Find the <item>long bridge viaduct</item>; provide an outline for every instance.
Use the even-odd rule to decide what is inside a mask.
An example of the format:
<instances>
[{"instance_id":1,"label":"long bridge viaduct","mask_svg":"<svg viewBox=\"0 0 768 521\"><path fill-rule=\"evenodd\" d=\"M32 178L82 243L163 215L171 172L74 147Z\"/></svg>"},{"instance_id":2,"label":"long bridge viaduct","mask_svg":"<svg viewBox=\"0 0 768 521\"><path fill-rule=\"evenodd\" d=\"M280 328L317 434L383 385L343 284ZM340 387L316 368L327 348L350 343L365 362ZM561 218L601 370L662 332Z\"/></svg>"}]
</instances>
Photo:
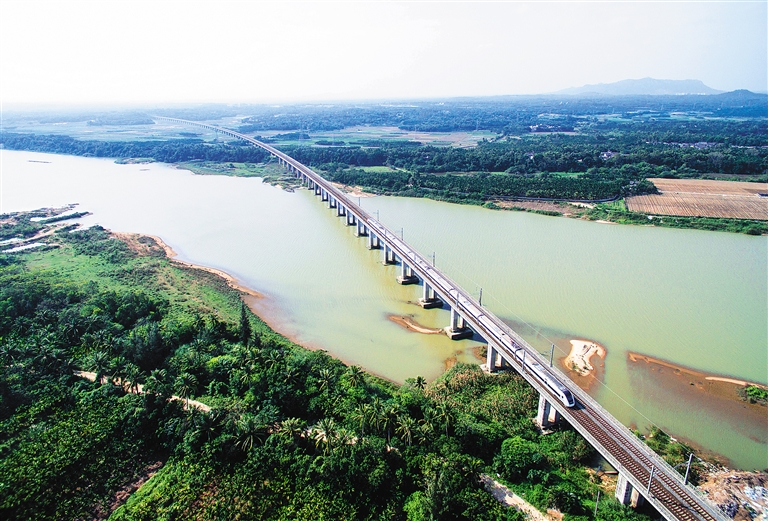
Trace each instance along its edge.
<instances>
[{"instance_id":1,"label":"long bridge viaduct","mask_svg":"<svg viewBox=\"0 0 768 521\"><path fill-rule=\"evenodd\" d=\"M615 497L625 504L647 501L668 521L727 521L727 517L649 447L560 371L516 333L400 238L366 212L349 197L311 169L272 146L235 131L203 123L174 118L154 117L158 120L195 126L243 140L267 151L341 217L347 226L355 226L356 235L366 238L369 249L382 249L384 264L400 264L398 282L402 284L422 284L422 298L418 301L424 308L450 306L451 318L445 333L453 339L467 338L476 333L488 343L486 367L490 372L502 368L514 368L541 394L537 419L542 428L565 419L620 473ZM568 407L544 379L554 380L564 385L575 398L575 406Z\"/></svg>"}]
</instances>

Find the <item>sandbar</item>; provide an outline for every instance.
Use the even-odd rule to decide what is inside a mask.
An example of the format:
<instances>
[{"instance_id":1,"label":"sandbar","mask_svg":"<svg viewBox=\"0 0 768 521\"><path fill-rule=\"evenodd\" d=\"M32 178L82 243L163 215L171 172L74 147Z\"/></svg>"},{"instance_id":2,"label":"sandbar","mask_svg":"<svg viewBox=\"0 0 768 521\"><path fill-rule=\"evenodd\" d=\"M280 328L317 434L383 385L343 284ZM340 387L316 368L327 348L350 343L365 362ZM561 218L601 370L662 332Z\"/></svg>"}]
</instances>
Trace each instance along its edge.
<instances>
[{"instance_id":1,"label":"sandbar","mask_svg":"<svg viewBox=\"0 0 768 521\"><path fill-rule=\"evenodd\" d=\"M758 404L752 404L743 400L739 394L739 388L754 386L765 390L768 386L764 384L729 377L712 375L702 371L683 366L664 360L637 353L628 352L628 360L636 365L643 364L662 378L666 372L666 377L677 381L690 389L700 391L706 394L739 403L745 407L762 411L761 415L765 416L765 407Z\"/></svg>"},{"instance_id":2,"label":"sandbar","mask_svg":"<svg viewBox=\"0 0 768 521\"><path fill-rule=\"evenodd\" d=\"M592 364L591 359L597 355L600 359L604 359L606 355L606 349L601 345L592 341L575 339L570 341L571 347L570 354L562 361L565 367L581 376L588 376L594 374L595 368Z\"/></svg>"},{"instance_id":3,"label":"sandbar","mask_svg":"<svg viewBox=\"0 0 768 521\"><path fill-rule=\"evenodd\" d=\"M410 316L392 315L388 315L388 319L408 330L424 334L439 334L443 332L443 330L439 328L430 328L422 325L417 322Z\"/></svg>"},{"instance_id":4,"label":"sandbar","mask_svg":"<svg viewBox=\"0 0 768 521\"><path fill-rule=\"evenodd\" d=\"M360 186L352 186L346 185L339 183L332 182L331 184L338 189L346 193L348 196L364 198L374 197L377 195L372 193L364 192Z\"/></svg>"}]
</instances>

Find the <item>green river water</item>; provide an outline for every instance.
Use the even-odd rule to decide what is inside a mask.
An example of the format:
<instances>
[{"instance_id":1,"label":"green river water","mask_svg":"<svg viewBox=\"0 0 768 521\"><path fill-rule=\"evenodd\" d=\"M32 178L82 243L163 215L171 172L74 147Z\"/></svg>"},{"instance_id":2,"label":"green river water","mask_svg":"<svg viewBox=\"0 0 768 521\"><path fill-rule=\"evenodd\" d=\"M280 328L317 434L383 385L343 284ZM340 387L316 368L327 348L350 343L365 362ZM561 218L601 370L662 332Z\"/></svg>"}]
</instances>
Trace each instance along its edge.
<instances>
[{"instance_id":1,"label":"green river water","mask_svg":"<svg viewBox=\"0 0 768 521\"><path fill-rule=\"evenodd\" d=\"M768 238L724 233L601 224L515 212L503 212L417 199L378 197L362 199L361 205L397 233L402 227L405 240L428 257L435 253L436 264L475 297L483 290L483 303L543 352L556 343L555 358L563 358L570 339L589 339L604 345L608 353L589 392L621 421L644 429L655 423L672 434L728 458L734 466L747 469L768 468L768 414L734 400L712 399L687 387L692 384L629 361L628 352L638 353L711 374L768 384ZM381 265L382 252L367 250L364 241L305 189L290 193L252 179L194 175L165 165L118 165L108 160L2 150L1 213L80 202L78 209L94 212L80 221L122 231L158 235L185 260L224 270L266 297L258 302L258 311L280 331L307 346L325 349L335 356L398 382L420 374L431 380L443 372L449 360L479 363L471 351L478 341L451 342L445 335L410 332L387 317L408 315L423 326L437 328L448 324L448 310L423 310L412 303L420 296L420 286L399 286L395 281L397 267Z\"/></svg>"}]
</instances>

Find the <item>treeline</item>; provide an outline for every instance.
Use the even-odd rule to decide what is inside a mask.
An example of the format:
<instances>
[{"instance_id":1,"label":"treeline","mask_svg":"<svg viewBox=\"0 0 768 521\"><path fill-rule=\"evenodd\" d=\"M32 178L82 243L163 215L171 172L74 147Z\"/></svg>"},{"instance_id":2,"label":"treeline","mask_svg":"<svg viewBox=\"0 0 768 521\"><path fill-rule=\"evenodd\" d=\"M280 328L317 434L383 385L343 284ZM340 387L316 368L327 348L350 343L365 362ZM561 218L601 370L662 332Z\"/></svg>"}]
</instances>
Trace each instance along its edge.
<instances>
[{"instance_id":1,"label":"treeline","mask_svg":"<svg viewBox=\"0 0 768 521\"><path fill-rule=\"evenodd\" d=\"M647 141L651 135L638 136L628 133L620 137L554 135L532 139L512 139L500 142L482 142L475 148L437 147L398 143L384 143L376 147L346 146L341 147L281 146L282 150L303 163L329 170L336 164L354 166L387 166L420 173L471 172L491 172L530 173L549 172L584 173L593 169L594 176L625 177L630 174L637 181L642 177L693 177L711 174L761 176L768 175L768 148L743 148L715 143L708 146L678 146L679 142ZM212 144L193 139L141 142L83 141L64 136L2 133L0 139L4 148L97 157L147 158L170 163L194 160L246 162L263 162L270 156L258 147L236 144ZM670 139L675 136L653 135L658 139Z\"/></svg>"},{"instance_id":2,"label":"treeline","mask_svg":"<svg viewBox=\"0 0 768 521\"><path fill-rule=\"evenodd\" d=\"M519 197L553 199L585 200L590 201L607 200L622 196L656 192L655 187L646 180L635 181L630 178L618 178L614 179L588 173L578 177L570 177L548 174L528 175L504 174L454 175L412 174L397 171L389 172L370 172L360 169L332 169L324 172L325 176L332 181L352 186L361 186L364 190L392 195L425 196L446 200L469 200L478 202L501 197Z\"/></svg>"},{"instance_id":3,"label":"treeline","mask_svg":"<svg viewBox=\"0 0 768 521\"><path fill-rule=\"evenodd\" d=\"M378 148L340 147L280 146L281 150L304 163L319 166L334 163L356 166L388 166L421 173L471 172L507 172L520 173L555 172L582 173L594 168L616 169L627 165L647 176L665 176L717 174L728 175L768 175L768 149L746 149L717 144L703 148L670 145L663 142L646 142L647 137L627 133L618 137L601 135L589 136L575 136L553 135L523 139L513 139L497 142L480 142L477 147L464 148L426 146L421 147L384 145Z\"/></svg>"},{"instance_id":4,"label":"treeline","mask_svg":"<svg viewBox=\"0 0 768 521\"><path fill-rule=\"evenodd\" d=\"M584 439L568 428L542 437L531 420L536 404L535 392L517 374L485 375L475 366L459 365L428 386L420 376L398 388L319 352L306 351L275 334L241 304L238 294L212 275L172 265L162 256L140 256L100 228L57 235L58 249L0 258L0 517L8 520L107 518L120 520L159 519L291 519L482 520L523 519L516 510L503 507L482 488L481 473L499 474L512 483L526 483L535 505L560 509L568 520L647 520L611 500L601 500L596 517L593 509L598 485L581 466L594 452ZM123 503L118 494L157 470L157 474ZM79 368L95 372L93 381L74 375ZM207 412L186 401L195 398L213 407ZM150 238L139 241L152 251L159 249Z\"/></svg>"},{"instance_id":5,"label":"treeline","mask_svg":"<svg viewBox=\"0 0 768 521\"><path fill-rule=\"evenodd\" d=\"M269 130L313 132L335 130L361 125L397 127L404 130L440 132L486 130L503 135L518 135L531 132L554 131L584 131L595 126L603 129L634 122L673 126L690 121L708 123L716 119L741 118L731 124L738 126L747 120L764 119L768 114L768 95L743 91L736 91L719 95L653 96L607 96L583 97L551 95L547 96L508 96L405 101L397 103L340 103L333 105L229 105L213 104L183 107L148 109L145 113L136 110L103 112L89 111L63 111L56 114L20 113L9 112L6 116L6 128L31 122L43 123L87 121L94 125L151 124L151 114L199 121L211 121L245 114L239 131L256 133ZM764 132L761 144L766 144Z\"/></svg>"},{"instance_id":6,"label":"treeline","mask_svg":"<svg viewBox=\"0 0 768 521\"><path fill-rule=\"evenodd\" d=\"M241 107L239 114L250 113L249 117L242 119L241 132L256 132L270 130L326 131L361 125L392 126L405 130L436 132L487 130L506 135L512 135L536 131L572 131L607 114L617 114L627 121L637 121L649 118L668 119L680 112L703 114L712 117L765 118L768 114L768 96L743 91L710 96L631 96L582 97L560 96L509 96L437 100L382 104L292 105L276 107L261 106ZM678 125L679 120L670 122Z\"/></svg>"},{"instance_id":7,"label":"treeline","mask_svg":"<svg viewBox=\"0 0 768 521\"><path fill-rule=\"evenodd\" d=\"M197 139L184 139L164 141L118 141L78 140L68 136L7 133L0 133L0 143L7 149L32 151L93 157L126 158L146 158L161 162L173 163L194 160L244 162L263 162L269 157L268 153L257 147L234 144L210 144Z\"/></svg>"}]
</instances>

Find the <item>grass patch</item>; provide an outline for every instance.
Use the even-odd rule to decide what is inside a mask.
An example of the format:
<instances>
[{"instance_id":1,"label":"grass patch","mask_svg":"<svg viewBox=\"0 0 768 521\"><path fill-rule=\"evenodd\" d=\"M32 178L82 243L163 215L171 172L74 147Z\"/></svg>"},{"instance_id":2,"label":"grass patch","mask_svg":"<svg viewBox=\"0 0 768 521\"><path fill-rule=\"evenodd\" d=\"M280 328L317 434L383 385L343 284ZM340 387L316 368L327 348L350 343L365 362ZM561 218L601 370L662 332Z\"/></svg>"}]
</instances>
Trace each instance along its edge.
<instances>
[{"instance_id":1,"label":"grass patch","mask_svg":"<svg viewBox=\"0 0 768 521\"><path fill-rule=\"evenodd\" d=\"M276 162L272 161L265 163L245 163L225 162L203 161L193 161L178 163L181 168L187 169L199 175L223 175L235 177L257 177L262 179L264 183L282 187L283 189L292 190L301 185L301 181L293 175L288 173L285 169Z\"/></svg>"}]
</instances>

